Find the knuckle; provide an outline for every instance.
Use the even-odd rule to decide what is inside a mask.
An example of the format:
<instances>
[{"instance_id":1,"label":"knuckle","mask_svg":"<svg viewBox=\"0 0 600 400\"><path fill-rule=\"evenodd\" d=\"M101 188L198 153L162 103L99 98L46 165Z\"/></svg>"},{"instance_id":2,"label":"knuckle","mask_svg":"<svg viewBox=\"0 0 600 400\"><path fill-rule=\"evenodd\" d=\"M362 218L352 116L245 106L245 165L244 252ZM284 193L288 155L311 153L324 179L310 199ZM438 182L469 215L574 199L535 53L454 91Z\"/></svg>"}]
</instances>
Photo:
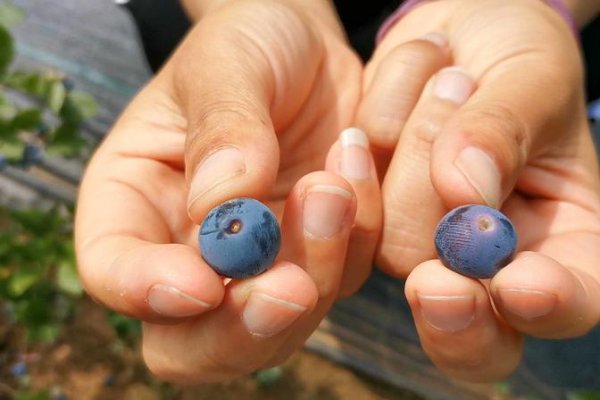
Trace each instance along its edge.
<instances>
[{"instance_id":1,"label":"knuckle","mask_svg":"<svg viewBox=\"0 0 600 400\"><path fill-rule=\"evenodd\" d=\"M391 49L389 53L386 56L385 62L390 64L390 67L403 68L413 70L418 70L431 63L440 59L442 53L438 47L425 41L412 41L403 43Z\"/></svg>"},{"instance_id":2,"label":"knuckle","mask_svg":"<svg viewBox=\"0 0 600 400\"><path fill-rule=\"evenodd\" d=\"M147 344L147 340L144 340L142 346L142 358L147 368L151 374L160 379L171 382L183 382L186 378L185 370L182 365L175 365L173 359L168 359L158 354L152 347Z\"/></svg>"},{"instance_id":3,"label":"knuckle","mask_svg":"<svg viewBox=\"0 0 600 400\"><path fill-rule=\"evenodd\" d=\"M410 130L411 134L415 139L415 145L418 149L428 151L431 147L435 140L439 135L443 127L443 122L437 113L432 110L431 109L427 116L421 116L415 119L411 124Z\"/></svg>"},{"instance_id":4,"label":"knuckle","mask_svg":"<svg viewBox=\"0 0 600 400\"><path fill-rule=\"evenodd\" d=\"M359 114L359 120L364 121L360 124L369 137L369 141L376 147L384 149L391 149L395 148L406 122L399 116L386 116L361 110Z\"/></svg>"},{"instance_id":5,"label":"knuckle","mask_svg":"<svg viewBox=\"0 0 600 400\"><path fill-rule=\"evenodd\" d=\"M150 372L155 376L160 379L174 383L193 384L209 383L237 377L250 372L261 367L250 363L242 363L228 355L219 353L220 346L204 346L200 355L196 352L191 352L183 357L172 357L167 354L165 350L157 351L145 340L142 347L142 356L145 364Z\"/></svg>"},{"instance_id":6,"label":"knuckle","mask_svg":"<svg viewBox=\"0 0 600 400\"><path fill-rule=\"evenodd\" d=\"M471 128L467 134L474 143L489 147L492 146L489 150L496 154L498 162L515 168L519 163L523 162L530 147L530 139L531 135L528 127L518 114L507 106L501 103L490 103L483 106L478 106L477 109L467 112L463 117L468 121Z\"/></svg>"},{"instance_id":7,"label":"knuckle","mask_svg":"<svg viewBox=\"0 0 600 400\"><path fill-rule=\"evenodd\" d=\"M424 150L428 152L430 148L442 131L448 118L456 109L455 105L444 101L436 102L431 103L427 108L414 113L409 123L407 130L411 136L415 138L415 146L420 150Z\"/></svg>"},{"instance_id":8,"label":"knuckle","mask_svg":"<svg viewBox=\"0 0 600 400\"><path fill-rule=\"evenodd\" d=\"M196 111L190 113L188 117L189 131L186 137L185 147L186 149L186 161L190 161L190 158L195 159L200 159L214 149L227 146L231 143L234 137L235 129L241 127L247 127L256 124L256 119L249 107L241 102L237 101L220 100L204 104Z\"/></svg>"},{"instance_id":9,"label":"knuckle","mask_svg":"<svg viewBox=\"0 0 600 400\"><path fill-rule=\"evenodd\" d=\"M217 374L221 376L234 377L248 373L259 368L262 362L261 357L244 357L244 360L232 357L229 349L224 349L228 346L205 346L202 355L204 359L205 367L203 368L209 370L211 374Z\"/></svg>"},{"instance_id":10,"label":"knuckle","mask_svg":"<svg viewBox=\"0 0 600 400\"><path fill-rule=\"evenodd\" d=\"M336 280L328 279L320 279L316 278L315 283L317 287L318 297L319 302L324 302L328 301L337 297L340 287L340 282Z\"/></svg>"}]
</instances>

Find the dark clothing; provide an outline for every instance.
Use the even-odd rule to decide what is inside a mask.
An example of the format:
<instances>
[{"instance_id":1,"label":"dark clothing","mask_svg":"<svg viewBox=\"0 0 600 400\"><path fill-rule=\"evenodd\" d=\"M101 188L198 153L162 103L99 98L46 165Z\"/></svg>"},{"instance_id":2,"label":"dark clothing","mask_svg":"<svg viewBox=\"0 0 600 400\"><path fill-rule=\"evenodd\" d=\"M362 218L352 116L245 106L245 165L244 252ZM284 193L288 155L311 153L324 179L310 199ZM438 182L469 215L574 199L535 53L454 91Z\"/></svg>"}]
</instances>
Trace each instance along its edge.
<instances>
[{"instance_id":1,"label":"dark clothing","mask_svg":"<svg viewBox=\"0 0 600 400\"><path fill-rule=\"evenodd\" d=\"M133 15L139 30L150 66L155 72L168 57L189 28L190 23L180 6L178 0L131 0L127 5ZM400 0L371 0L359 6L347 0L335 0L336 7L349 37L351 44L363 60L367 60L373 51L376 32L383 20L399 6ZM582 41L587 71L587 77L586 86L589 101L600 98L600 16L582 32Z\"/></svg>"}]
</instances>

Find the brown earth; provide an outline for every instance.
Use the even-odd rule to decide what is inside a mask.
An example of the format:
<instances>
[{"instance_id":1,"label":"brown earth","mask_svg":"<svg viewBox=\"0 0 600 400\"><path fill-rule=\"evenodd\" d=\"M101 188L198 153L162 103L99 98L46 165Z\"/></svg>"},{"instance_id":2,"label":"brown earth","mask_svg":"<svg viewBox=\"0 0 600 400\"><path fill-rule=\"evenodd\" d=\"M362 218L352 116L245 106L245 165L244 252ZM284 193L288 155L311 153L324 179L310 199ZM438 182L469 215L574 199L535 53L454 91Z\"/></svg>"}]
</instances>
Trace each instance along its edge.
<instances>
[{"instance_id":1,"label":"brown earth","mask_svg":"<svg viewBox=\"0 0 600 400\"><path fill-rule=\"evenodd\" d=\"M20 383L10 374L10 367L19 358L24 359L28 369L28 392L45 389L63 393L67 399L88 400L110 399L143 400L175 399L180 400L255 400L330 400L343 399L366 400L401 399L422 399L415 394L397 389L307 351L300 351L281 367L281 375L274 383L266 384L254 376L247 376L225 383L183 388L160 382L152 377L143 365L137 343L128 345L118 339L113 329L107 322L105 310L86 299L82 305L79 316L66 326L60 340L51 345L28 345L24 343L22 330L7 324L0 325L0 400L15 398Z\"/></svg>"}]
</instances>

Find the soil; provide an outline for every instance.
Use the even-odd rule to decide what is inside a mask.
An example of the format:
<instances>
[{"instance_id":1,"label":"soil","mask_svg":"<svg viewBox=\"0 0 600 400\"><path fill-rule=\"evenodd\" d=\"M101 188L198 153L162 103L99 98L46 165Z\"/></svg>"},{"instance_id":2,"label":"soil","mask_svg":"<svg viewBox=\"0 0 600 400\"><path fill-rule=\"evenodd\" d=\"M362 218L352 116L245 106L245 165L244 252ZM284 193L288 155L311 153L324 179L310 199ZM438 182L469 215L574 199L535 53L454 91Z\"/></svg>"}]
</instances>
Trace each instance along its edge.
<instances>
[{"instance_id":1,"label":"soil","mask_svg":"<svg viewBox=\"0 0 600 400\"><path fill-rule=\"evenodd\" d=\"M183 388L161 382L153 378L146 369L141 358L138 342L127 344L117 338L115 331L108 323L105 309L86 299L81 306L79 317L67 324L60 340L50 345L28 345L24 342L22 329L6 324L0 324L0 400L15 398L20 385L27 382L28 392L34 393L38 390L48 390L56 400L95 400L104 399L149 400L173 399L180 400L255 400L326 400L347 399L362 400L405 399L416 400L422 398L412 393L395 388L307 351L300 351L280 368L281 375L274 379L259 379L254 375L239 378L230 382ZM9 370L20 359L27 365L27 377L19 382Z\"/></svg>"}]
</instances>

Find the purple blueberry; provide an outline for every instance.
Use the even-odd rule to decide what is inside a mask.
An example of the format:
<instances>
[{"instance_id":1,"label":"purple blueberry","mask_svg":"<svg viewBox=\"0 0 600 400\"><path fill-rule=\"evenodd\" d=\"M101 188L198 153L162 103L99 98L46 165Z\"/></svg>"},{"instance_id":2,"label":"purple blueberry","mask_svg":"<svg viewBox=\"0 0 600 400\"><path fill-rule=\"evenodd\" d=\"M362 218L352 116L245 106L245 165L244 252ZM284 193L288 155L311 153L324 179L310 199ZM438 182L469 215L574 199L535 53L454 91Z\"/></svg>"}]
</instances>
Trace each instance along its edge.
<instances>
[{"instance_id":1,"label":"purple blueberry","mask_svg":"<svg viewBox=\"0 0 600 400\"><path fill-rule=\"evenodd\" d=\"M273 263L279 251L281 242L281 235L279 225L274 214L263 204L255 199L247 198L237 198L226 202L211 210L203 222L198 236L202 257L219 274L228 277L240 279L257 275L267 270Z\"/></svg>"},{"instance_id":2,"label":"purple blueberry","mask_svg":"<svg viewBox=\"0 0 600 400\"><path fill-rule=\"evenodd\" d=\"M10 371L14 378L21 378L27 375L28 371L26 363L22 361L18 361L11 366Z\"/></svg>"},{"instance_id":3,"label":"purple blueberry","mask_svg":"<svg viewBox=\"0 0 600 400\"><path fill-rule=\"evenodd\" d=\"M438 225L435 236L435 246L440 259L445 266L454 271L473 278L484 279L493 277L497 272L511 261L515 253L517 242L517 236L513 225L509 219L499 211L490 207L479 205L465 205L454 209L444 216Z\"/></svg>"}]
</instances>

